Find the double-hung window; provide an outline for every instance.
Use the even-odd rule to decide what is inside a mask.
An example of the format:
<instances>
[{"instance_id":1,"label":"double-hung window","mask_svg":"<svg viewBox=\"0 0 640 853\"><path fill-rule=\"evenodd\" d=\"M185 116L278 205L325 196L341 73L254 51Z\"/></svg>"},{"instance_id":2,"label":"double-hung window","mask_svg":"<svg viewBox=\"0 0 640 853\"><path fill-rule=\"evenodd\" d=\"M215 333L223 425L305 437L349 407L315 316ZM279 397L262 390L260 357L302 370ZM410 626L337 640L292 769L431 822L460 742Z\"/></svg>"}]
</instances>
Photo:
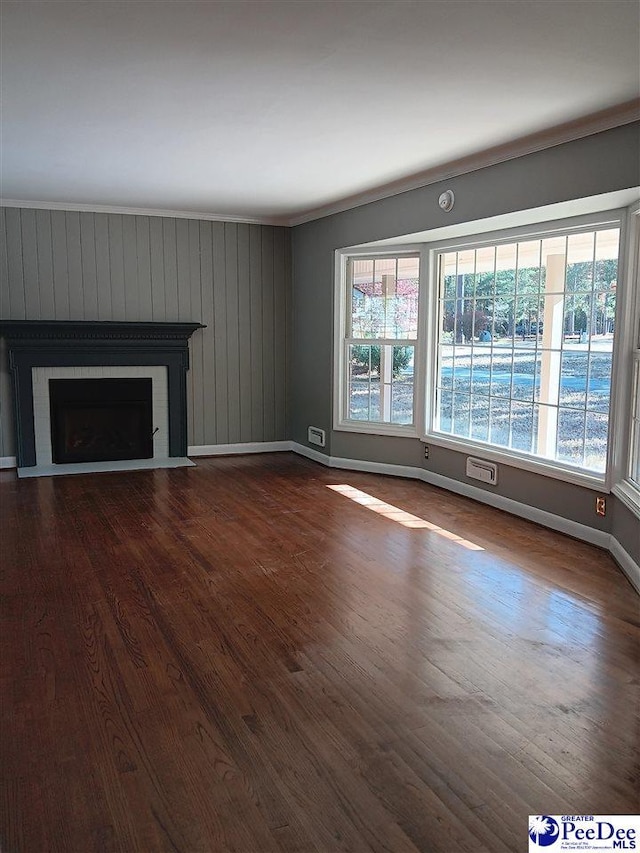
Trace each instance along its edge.
<instances>
[{"instance_id":1,"label":"double-hung window","mask_svg":"<svg viewBox=\"0 0 640 853\"><path fill-rule=\"evenodd\" d=\"M630 338L631 384L627 416L623 412L623 424L629 428L629 438L626 457L616 493L636 512L640 512L640 208L637 204L630 217L628 278L629 296L628 305Z\"/></svg>"},{"instance_id":2,"label":"double-hung window","mask_svg":"<svg viewBox=\"0 0 640 853\"><path fill-rule=\"evenodd\" d=\"M339 296L341 333L339 337L339 353L340 373L338 409L340 428L374 432L396 432L411 431L415 421L414 376L418 330L419 276L420 262L418 253L389 255L349 256L345 258L341 278L343 286Z\"/></svg>"},{"instance_id":3,"label":"double-hung window","mask_svg":"<svg viewBox=\"0 0 640 853\"><path fill-rule=\"evenodd\" d=\"M609 212L533 227L411 246L357 247L337 253L335 429L357 432L421 436L423 440L598 488L608 488L612 459L619 459L619 439L612 451L611 401L618 403L616 429L627 434L631 425L626 482L640 494L640 339L630 359L627 313L632 308L628 292L638 285L625 281L625 314L617 315L622 212ZM626 344L616 368L624 396L614 386L614 351L618 335ZM633 394L630 387L630 367L634 372Z\"/></svg>"},{"instance_id":4,"label":"double-hung window","mask_svg":"<svg viewBox=\"0 0 640 853\"><path fill-rule=\"evenodd\" d=\"M435 252L436 301L434 334L437 338L429 426L430 433L460 443L473 442L512 456L527 457L555 466L602 478L607 466L620 229L618 222L599 225L441 249Z\"/></svg>"}]
</instances>

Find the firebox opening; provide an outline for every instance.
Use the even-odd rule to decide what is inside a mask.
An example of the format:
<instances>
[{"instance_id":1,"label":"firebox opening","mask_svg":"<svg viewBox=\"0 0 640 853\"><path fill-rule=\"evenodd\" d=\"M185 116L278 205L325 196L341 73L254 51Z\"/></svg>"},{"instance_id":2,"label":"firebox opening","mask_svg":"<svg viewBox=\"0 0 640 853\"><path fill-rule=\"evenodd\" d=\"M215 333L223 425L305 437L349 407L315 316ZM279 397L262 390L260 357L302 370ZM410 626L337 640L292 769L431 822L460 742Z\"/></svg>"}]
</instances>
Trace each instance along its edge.
<instances>
[{"instance_id":1,"label":"firebox opening","mask_svg":"<svg viewBox=\"0 0 640 853\"><path fill-rule=\"evenodd\" d=\"M153 458L152 400L152 382L151 378L135 379L49 379L52 449L52 461L59 464Z\"/></svg>"}]
</instances>

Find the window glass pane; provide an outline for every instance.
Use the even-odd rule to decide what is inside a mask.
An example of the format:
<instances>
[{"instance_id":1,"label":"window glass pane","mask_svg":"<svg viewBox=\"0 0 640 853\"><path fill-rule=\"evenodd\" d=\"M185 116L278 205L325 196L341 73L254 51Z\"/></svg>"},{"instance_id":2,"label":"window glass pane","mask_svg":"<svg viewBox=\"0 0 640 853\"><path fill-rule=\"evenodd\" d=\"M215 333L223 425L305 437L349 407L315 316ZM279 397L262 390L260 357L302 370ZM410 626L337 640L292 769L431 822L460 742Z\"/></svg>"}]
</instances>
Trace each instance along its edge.
<instances>
[{"instance_id":1,"label":"window glass pane","mask_svg":"<svg viewBox=\"0 0 640 853\"><path fill-rule=\"evenodd\" d=\"M370 259L351 259L351 282L352 286L351 295L351 336L357 338L374 338L380 336L384 322L383 305L381 299L381 288L374 283L374 261Z\"/></svg>"},{"instance_id":2,"label":"window glass pane","mask_svg":"<svg viewBox=\"0 0 640 853\"><path fill-rule=\"evenodd\" d=\"M604 472L606 468L606 464L608 433L608 415L589 412L587 412L585 422L585 467L591 470L599 472Z\"/></svg>"},{"instance_id":3,"label":"window glass pane","mask_svg":"<svg viewBox=\"0 0 640 853\"><path fill-rule=\"evenodd\" d=\"M364 345L351 345L349 349L349 395L348 418L367 421L380 419L379 358L380 347Z\"/></svg>"},{"instance_id":4,"label":"window glass pane","mask_svg":"<svg viewBox=\"0 0 640 853\"><path fill-rule=\"evenodd\" d=\"M414 374L414 348L406 346L395 346L393 350L393 365L391 403L391 422L399 424L413 424Z\"/></svg>"},{"instance_id":5,"label":"window glass pane","mask_svg":"<svg viewBox=\"0 0 640 853\"><path fill-rule=\"evenodd\" d=\"M509 425L510 405L509 400L505 400L493 398L490 401L490 442L503 447L507 447L509 439Z\"/></svg>"},{"instance_id":6,"label":"window glass pane","mask_svg":"<svg viewBox=\"0 0 640 853\"><path fill-rule=\"evenodd\" d=\"M587 354L575 348L571 350L565 350L562 355L560 386L560 397L559 401L561 406L582 409L586 406Z\"/></svg>"},{"instance_id":7,"label":"window glass pane","mask_svg":"<svg viewBox=\"0 0 640 853\"><path fill-rule=\"evenodd\" d=\"M488 396L490 392L491 349L480 348L474 349L471 358L472 371L471 380L471 390L474 395L481 395Z\"/></svg>"},{"instance_id":8,"label":"window glass pane","mask_svg":"<svg viewBox=\"0 0 640 853\"><path fill-rule=\"evenodd\" d=\"M398 277L394 284L389 276L387 280L390 288L386 300L386 319L385 338L395 338L416 339L418 324L418 295L419 289L418 266L418 258L399 259L398 260Z\"/></svg>"},{"instance_id":9,"label":"window glass pane","mask_svg":"<svg viewBox=\"0 0 640 853\"><path fill-rule=\"evenodd\" d=\"M386 423L409 424L413 422L414 364L414 346L404 346L352 344L348 348L349 373L348 410L350 419Z\"/></svg>"},{"instance_id":10,"label":"window glass pane","mask_svg":"<svg viewBox=\"0 0 640 853\"><path fill-rule=\"evenodd\" d=\"M467 394L461 393L454 393L453 400L453 430L455 434L459 434L468 435L470 430L471 397Z\"/></svg>"},{"instance_id":11,"label":"window glass pane","mask_svg":"<svg viewBox=\"0 0 640 853\"><path fill-rule=\"evenodd\" d=\"M536 360L532 352L524 351L520 351L514 354L512 395L514 399L533 401L535 373L536 373Z\"/></svg>"},{"instance_id":12,"label":"window glass pane","mask_svg":"<svg viewBox=\"0 0 640 853\"><path fill-rule=\"evenodd\" d=\"M440 267L446 274L440 300L438 385L454 392L453 398L446 396L447 412L439 414L453 434L567 463L600 473L606 464L607 432L606 427L611 395L611 375L615 318L618 228L526 240L516 243L445 253Z\"/></svg>"},{"instance_id":13,"label":"window glass pane","mask_svg":"<svg viewBox=\"0 0 640 853\"><path fill-rule=\"evenodd\" d=\"M453 347L449 346L440 346L438 385L444 389L451 389L453 382Z\"/></svg>"},{"instance_id":14,"label":"window glass pane","mask_svg":"<svg viewBox=\"0 0 640 853\"><path fill-rule=\"evenodd\" d=\"M612 365L612 347L604 345L601 349L592 348L589 360L589 373L587 395L587 409L605 413L609 411ZM609 340L609 345L613 342Z\"/></svg>"},{"instance_id":15,"label":"window glass pane","mask_svg":"<svg viewBox=\"0 0 640 853\"><path fill-rule=\"evenodd\" d=\"M559 408L558 413L557 445L556 456L558 460L572 463L576 465L582 465L583 460L585 413L582 411Z\"/></svg>"},{"instance_id":16,"label":"window glass pane","mask_svg":"<svg viewBox=\"0 0 640 853\"><path fill-rule=\"evenodd\" d=\"M488 396L475 396L472 398L471 417L471 438L481 441L487 441L489 432L489 411L490 401Z\"/></svg>"},{"instance_id":17,"label":"window glass pane","mask_svg":"<svg viewBox=\"0 0 640 853\"><path fill-rule=\"evenodd\" d=\"M533 404L520 403L513 401L511 408L511 439L510 446L514 449L531 453L533 437Z\"/></svg>"},{"instance_id":18,"label":"window glass pane","mask_svg":"<svg viewBox=\"0 0 640 853\"><path fill-rule=\"evenodd\" d=\"M445 390L437 389L437 396L439 423L439 430L445 433L451 433L452 427L453 396L451 392Z\"/></svg>"}]
</instances>

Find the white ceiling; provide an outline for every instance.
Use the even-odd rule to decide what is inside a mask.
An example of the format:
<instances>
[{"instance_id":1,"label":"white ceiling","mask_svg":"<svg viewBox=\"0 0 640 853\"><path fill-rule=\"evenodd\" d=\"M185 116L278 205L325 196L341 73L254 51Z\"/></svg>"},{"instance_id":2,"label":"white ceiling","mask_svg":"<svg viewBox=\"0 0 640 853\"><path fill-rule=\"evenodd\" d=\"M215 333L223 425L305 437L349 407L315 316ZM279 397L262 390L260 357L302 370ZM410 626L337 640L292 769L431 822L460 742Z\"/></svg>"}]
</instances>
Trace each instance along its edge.
<instances>
[{"instance_id":1,"label":"white ceiling","mask_svg":"<svg viewBox=\"0 0 640 853\"><path fill-rule=\"evenodd\" d=\"M640 93L640 15L637 0L257 0L128 0L17 2L2 0L2 196L6 199L50 204L180 211L250 220L297 221L314 211L352 205L362 195L438 168L445 164L629 101Z\"/></svg>"}]
</instances>

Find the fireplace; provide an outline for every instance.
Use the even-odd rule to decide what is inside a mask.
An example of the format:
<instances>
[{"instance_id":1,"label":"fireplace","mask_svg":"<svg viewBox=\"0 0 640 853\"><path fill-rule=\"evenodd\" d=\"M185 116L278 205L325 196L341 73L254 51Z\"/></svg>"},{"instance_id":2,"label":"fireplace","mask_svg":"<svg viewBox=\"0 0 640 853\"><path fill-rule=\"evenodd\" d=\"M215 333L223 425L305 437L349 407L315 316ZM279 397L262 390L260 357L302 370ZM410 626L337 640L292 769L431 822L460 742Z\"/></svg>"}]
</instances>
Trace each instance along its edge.
<instances>
[{"instance_id":1,"label":"fireplace","mask_svg":"<svg viewBox=\"0 0 640 853\"><path fill-rule=\"evenodd\" d=\"M152 395L152 379L50 379L49 384L50 416L53 463L71 463L153 458Z\"/></svg>"},{"instance_id":2,"label":"fireplace","mask_svg":"<svg viewBox=\"0 0 640 853\"><path fill-rule=\"evenodd\" d=\"M6 338L13 391L18 476L25 477L88 471L117 470L193 465L187 457L187 406L186 375L189 364L188 338L203 325L187 322L39 321L0 321L0 335Z\"/></svg>"}]
</instances>

